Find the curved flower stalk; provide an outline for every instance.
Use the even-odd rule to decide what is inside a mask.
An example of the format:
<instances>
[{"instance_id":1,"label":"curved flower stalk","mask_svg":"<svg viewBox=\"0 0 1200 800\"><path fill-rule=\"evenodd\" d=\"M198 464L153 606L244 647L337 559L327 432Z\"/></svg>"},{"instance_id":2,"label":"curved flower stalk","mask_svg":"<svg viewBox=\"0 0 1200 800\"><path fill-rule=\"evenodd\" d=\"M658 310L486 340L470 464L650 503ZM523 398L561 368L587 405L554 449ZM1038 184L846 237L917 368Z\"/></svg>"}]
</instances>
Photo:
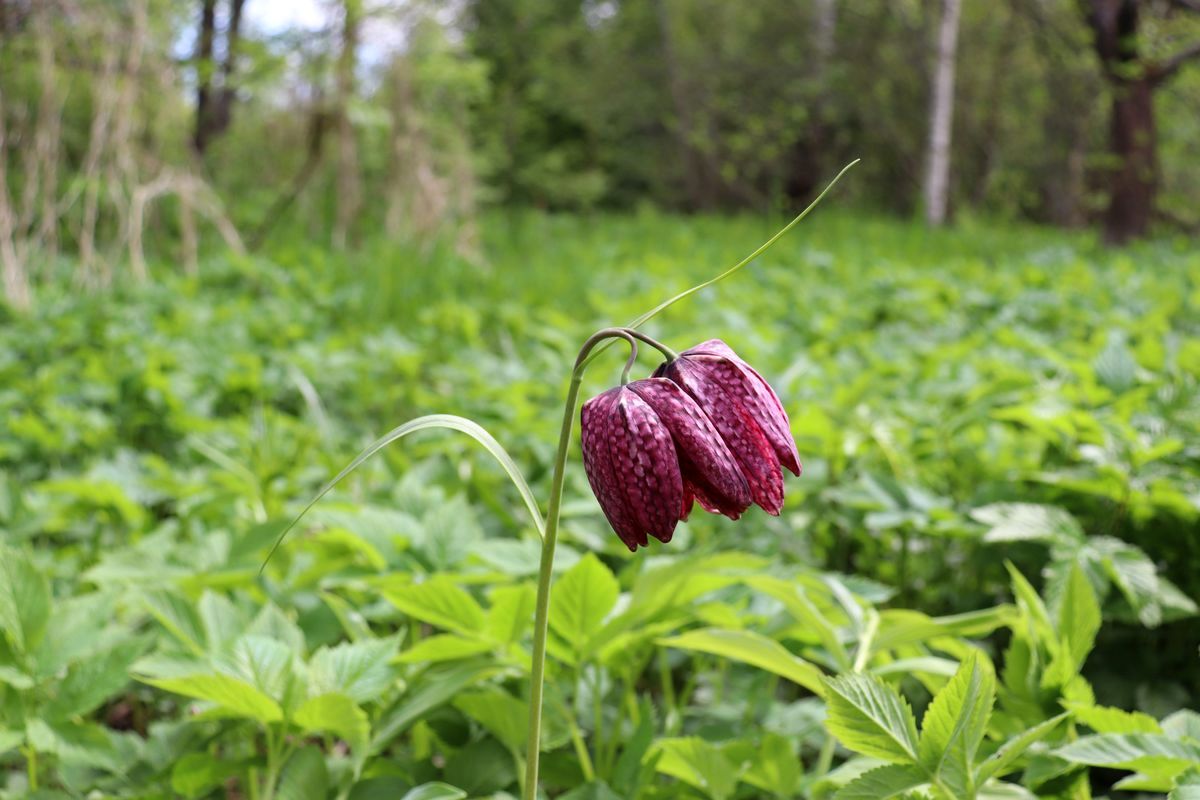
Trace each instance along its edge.
<instances>
[{"instance_id":1,"label":"curved flower stalk","mask_svg":"<svg viewBox=\"0 0 1200 800\"><path fill-rule=\"evenodd\" d=\"M767 473L781 464L799 473L794 444L782 441L788 423L778 399L759 375L722 344L714 339L680 355L636 329L673 304L732 275L756 259L810 213L857 160L844 167L808 207L751 254L722 273L667 300L623 327L600 330L584 343L575 362L567 392L545 519L541 517L531 489L512 459L486 430L466 418L436 414L405 423L371 444L319 492L282 532L266 557L268 561L286 535L323 495L383 447L415 431L438 426L468 433L497 458L520 493L542 538L535 612L529 707L529 727L522 800L537 799L550 589L566 464L582 378L587 366L617 338L627 340L632 350L620 387L589 401L584 448L589 477L607 516L630 550L647 543L647 534L668 542L678 520L687 518L693 499L706 509L736 519L753 501L775 514L782 503L781 472L778 487ZM663 370L664 375L625 385L636 354L636 339L659 349L676 368ZM634 490L643 501L666 503L659 509L631 502ZM644 474L648 465L655 476L652 480Z\"/></svg>"}]
</instances>

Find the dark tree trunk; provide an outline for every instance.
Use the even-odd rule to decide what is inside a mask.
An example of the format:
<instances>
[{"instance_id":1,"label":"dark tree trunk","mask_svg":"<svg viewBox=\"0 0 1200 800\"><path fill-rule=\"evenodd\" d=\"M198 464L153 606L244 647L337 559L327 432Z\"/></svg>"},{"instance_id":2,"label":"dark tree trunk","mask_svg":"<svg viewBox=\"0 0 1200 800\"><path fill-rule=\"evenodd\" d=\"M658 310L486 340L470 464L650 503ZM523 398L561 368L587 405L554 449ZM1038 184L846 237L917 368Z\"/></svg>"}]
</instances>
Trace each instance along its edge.
<instances>
[{"instance_id":1,"label":"dark tree trunk","mask_svg":"<svg viewBox=\"0 0 1200 800\"><path fill-rule=\"evenodd\" d=\"M1144 235L1148 232L1154 212L1157 187L1156 134L1153 105L1153 84L1149 78L1129 81L1114 87L1111 123L1112 150L1121 161L1112 176L1110 186L1111 194L1105 218L1105 236L1108 241L1119 244Z\"/></svg>"},{"instance_id":2,"label":"dark tree trunk","mask_svg":"<svg viewBox=\"0 0 1200 800\"><path fill-rule=\"evenodd\" d=\"M1096 51L1113 94L1110 125L1110 149L1117 163L1109 179L1109 203L1104 220L1105 239L1111 243L1121 244L1148 233L1154 210L1157 185L1156 164L1157 146L1153 107L1153 92L1158 78L1140 56L1138 39L1139 29L1139 0L1090 0L1088 19L1093 32Z\"/></svg>"},{"instance_id":3,"label":"dark tree trunk","mask_svg":"<svg viewBox=\"0 0 1200 800\"><path fill-rule=\"evenodd\" d=\"M202 0L200 27L197 43L196 59L197 81L195 123L193 135L193 147L201 157L205 152L212 133L212 106L213 52L215 32L216 0Z\"/></svg>"}]
</instances>

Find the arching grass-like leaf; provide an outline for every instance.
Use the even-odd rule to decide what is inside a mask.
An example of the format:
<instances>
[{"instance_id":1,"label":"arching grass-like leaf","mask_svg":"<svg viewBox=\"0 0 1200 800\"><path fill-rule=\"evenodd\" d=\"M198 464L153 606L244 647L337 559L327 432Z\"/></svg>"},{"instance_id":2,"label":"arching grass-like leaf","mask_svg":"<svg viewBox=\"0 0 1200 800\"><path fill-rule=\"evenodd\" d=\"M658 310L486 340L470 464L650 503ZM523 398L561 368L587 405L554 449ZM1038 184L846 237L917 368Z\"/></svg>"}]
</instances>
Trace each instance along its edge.
<instances>
[{"instance_id":1,"label":"arching grass-like leaf","mask_svg":"<svg viewBox=\"0 0 1200 800\"><path fill-rule=\"evenodd\" d=\"M500 464L520 494L531 516L540 536L544 536L544 522L536 498L516 463L488 431L473 421L456 415L436 414L419 417L399 426L373 442L333 478L323 486L304 508L279 535L260 568L261 572L287 534L313 506L342 480L378 452L392 443L406 436L419 431L438 428L453 430L464 433L478 441Z\"/></svg>"}]
</instances>

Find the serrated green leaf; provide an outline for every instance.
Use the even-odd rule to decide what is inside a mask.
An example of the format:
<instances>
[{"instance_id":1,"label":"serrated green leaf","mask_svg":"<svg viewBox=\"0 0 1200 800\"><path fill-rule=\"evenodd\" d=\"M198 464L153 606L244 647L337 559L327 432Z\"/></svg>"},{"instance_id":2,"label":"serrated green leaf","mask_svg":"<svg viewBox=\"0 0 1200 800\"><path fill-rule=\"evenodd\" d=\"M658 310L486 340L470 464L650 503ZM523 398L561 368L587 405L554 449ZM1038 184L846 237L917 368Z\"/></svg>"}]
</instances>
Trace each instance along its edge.
<instances>
[{"instance_id":1,"label":"serrated green leaf","mask_svg":"<svg viewBox=\"0 0 1200 800\"><path fill-rule=\"evenodd\" d=\"M1066 646L1065 650L1071 657L1072 674L1077 674L1091 650L1101 623L1100 607L1091 584L1083 570L1076 565L1072 569L1057 611L1057 629Z\"/></svg>"},{"instance_id":2,"label":"serrated green leaf","mask_svg":"<svg viewBox=\"0 0 1200 800\"><path fill-rule=\"evenodd\" d=\"M918 749L919 760L923 767L953 791L964 797L970 796L974 790L973 770L975 757L986 730L995 696L995 677L991 662L977 653L973 653L963 660L957 672L934 698L924 715Z\"/></svg>"},{"instance_id":3,"label":"serrated green leaf","mask_svg":"<svg viewBox=\"0 0 1200 800\"><path fill-rule=\"evenodd\" d=\"M929 778L922 769L916 766L890 764L869 770L849 782L834 794L835 800L888 800L927 783Z\"/></svg>"},{"instance_id":4,"label":"serrated green leaf","mask_svg":"<svg viewBox=\"0 0 1200 800\"><path fill-rule=\"evenodd\" d=\"M324 757L319 749L309 746L296 751L287 762L280 775L276 797L280 800L326 800L329 789L329 776Z\"/></svg>"},{"instance_id":5,"label":"serrated green leaf","mask_svg":"<svg viewBox=\"0 0 1200 800\"><path fill-rule=\"evenodd\" d=\"M189 753L184 755L175 762L171 770L171 788L176 792L188 798L196 798L207 794L225 781L248 767L251 762L244 760L235 760L219 759L207 753Z\"/></svg>"},{"instance_id":6,"label":"serrated green leaf","mask_svg":"<svg viewBox=\"0 0 1200 800\"><path fill-rule=\"evenodd\" d=\"M588 553L556 582L552 596L549 617L549 625L552 631L566 643L577 657L583 655L587 644L616 604L620 591L618 582L610 570L593 553Z\"/></svg>"},{"instance_id":7,"label":"serrated green leaf","mask_svg":"<svg viewBox=\"0 0 1200 800\"><path fill-rule=\"evenodd\" d=\"M400 653L396 660L400 663L410 664L433 663L466 659L492 651L497 646L492 642L450 634L430 636L418 642L410 648Z\"/></svg>"},{"instance_id":8,"label":"serrated green leaf","mask_svg":"<svg viewBox=\"0 0 1200 800\"><path fill-rule=\"evenodd\" d=\"M347 695L335 691L311 697L300 705L293 716L293 721L306 731L311 733L324 732L334 733L342 737L356 753L364 747L369 736L369 721L365 712Z\"/></svg>"},{"instance_id":9,"label":"serrated green leaf","mask_svg":"<svg viewBox=\"0 0 1200 800\"><path fill-rule=\"evenodd\" d=\"M137 678L142 682L173 693L212 703L237 716L243 716L263 722L275 722L281 720L283 716L281 707L276 701L246 681L225 674L201 674L191 676L155 679L146 677Z\"/></svg>"},{"instance_id":10,"label":"serrated green leaf","mask_svg":"<svg viewBox=\"0 0 1200 800\"><path fill-rule=\"evenodd\" d=\"M1163 733L1157 720L1145 713L1138 711L1131 712L1116 708L1075 703L1063 704L1075 719L1098 733Z\"/></svg>"},{"instance_id":11,"label":"serrated green leaf","mask_svg":"<svg viewBox=\"0 0 1200 800\"><path fill-rule=\"evenodd\" d=\"M490 661L458 662L428 669L409 685L408 690L394 707L383 714L378 721L371 742L371 753L378 752L425 714L447 702L463 689L496 673L500 668Z\"/></svg>"},{"instance_id":12,"label":"serrated green leaf","mask_svg":"<svg viewBox=\"0 0 1200 800\"><path fill-rule=\"evenodd\" d=\"M532 584L525 583L514 586L503 586L493 589L489 597L490 605L487 613L485 630L489 638L496 642L507 643L517 642L532 624L536 601L536 590Z\"/></svg>"},{"instance_id":13,"label":"serrated green leaf","mask_svg":"<svg viewBox=\"0 0 1200 800\"><path fill-rule=\"evenodd\" d=\"M719 748L698 737L660 739L655 746L661 755L656 764L657 771L675 778L699 790L711 800L725 800L733 795L737 782L736 770Z\"/></svg>"},{"instance_id":14,"label":"serrated green leaf","mask_svg":"<svg viewBox=\"0 0 1200 800\"><path fill-rule=\"evenodd\" d=\"M5 633L18 653L27 653L36 648L45 632L51 609L51 594L49 582L25 553L0 544L0 633Z\"/></svg>"},{"instance_id":15,"label":"serrated green leaf","mask_svg":"<svg viewBox=\"0 0 1200 800\"><path fill-rule=\"evenodd\" d=\"M228 655L217 660L216 665L219 672L238 678L255 687L268 696L282 703L287 697L292 687L293 673L293 654L285 644L265 637L248 635L240 638L234 643Z\"/></svg>"},{"instance_id":16,"label":"serrated green leaf","mask_svg":"<svg viewBox=\"0 0 1200 800\"><path fill-rule=\"evenodd\" d=\"M1185 766L1200 765L1200 743L1178 740L1162 734L1097 734L1083 737L1054 751L1054 755L1071 762L1093 766L1106 766L1153 772L1155 766L1181 765Z\"/></svg>"},{"instance_id":17,"label":"serrated green leaf","mask_svg":"<svg viewBox=\"0 0 1200 800\"><path fill-rule=\"evenodd\" d=\"M741 630L700 629L686 632L678 636L658 640L657 645L713 654L738 661L781 676L820 695L824 692L823 673L815 666L794 655L776 641L751 631Z\"/></svg>"},{"instance_id":18,"label":"serrated green leaf","mask_svg":"<svg viewBox=\"0 0 1200 800\"><path fill-rule=\"evenodd\" d=\"M762 739L758 744L753 756L741 775L742 781L765 791L775 797L791 797L796 794L802 775L802 762L794 751L788 738L774 733L768 732L763 734Z\"/></svg>"},{"instance_id":19,"label":"serrated green leaf","mask_svg":"<svg viewBox=\"0 0 1200 800\"><path fill-rule=\"evenodd\" d=\"M492 686L458 695L452 702L454 706L481 725L514 753L522 751L526 744L528 733L528 705L497 687Z\"/></svg>"},{"instance_id":20,"label":"serrated green leaf","mask_svg":"<svg viewBox=\"0 0 1200 800\"><path fill-rule=\"evenodd\" d=\"M450 579L440 575L422 583L398 587L384 591L383 596L405 614L439 628L467 635L477 635L482 631L485 619L483 610L470 594Z\"/></svg>"},{"instance_id":21,"label":"serrated green leaf","mask_svg":"<svg viewBox=\"0 0 1200 800\"><path fill-rule=\"evenodd\" d=\"M827 728L844 746L853 751L895 764L915 764L917 760L917 738L915 721L909 704L893 689L870 675L853 674L826 680Z\"/></svg>"},{"instance_id":22,"label":"serrated green leaf","mask_svg":"<svg viewBox=\"0 0 1200 800\"><path fill-rule=\"evenodd\" d=\"M393 639L371 639L339 644L333 647L322 647L314 653L308 664L309 690L316 693L341 692L358 703L366 703L377 699L395 684L397 678L395 668L390 664L396 653L398 643Z\"/></svg>"},{"instance_id":23,"label":"serrated green leaf","mask_svg":"<svg viewBox=\"0 0 1200 800\"><path fill-rule=\"evenodd\" d=\"M135 641L120 644L107 651L74 663L68 669L65 676L53 687L53 697L42 711L44 717L51 721L86 715L123 687L129 682L129 668L144 648L143 642Z\"/></svg>"},{"instance_id":24,"label":"serrated green leaf","mask_svg":"<svg viewBox=\"0 0 1200 800\"><path fill-rule=\"evenodd\" d=\"M1067 714L1060 714L1033 727L1004 743L999 749L980 765L975 774L976 785L981 786L994 777L1002 777L1017 760L1034 744L1052 733L1067 716Z\"/></svg>"},{"instance_id":25,"label":"serrated green leaf","mask_svg":"<svg viewBox=\"0 0 1200 800\"><path fill-rule=\"evenodd\" d=\"M970 514L973 519L989 527L983 538L988 542L1039 541L1055 544L1071 544L1081 542L1084 538L1083 529L1069 512L1054 506L1026 503L998 503L974 509Z\"/></svg>"},{"instance_id":26,"label":"serrated green leaf","mask_svg":"<svg viewBox=\"0 0 1200 800\"><path fill-rule=\"evenodd\" d=\"M1168 800L1200 800L1200 771L1194 770L1186 773L1178 778L1174 786L1168 796Z\"/></svg>"}]
</instances>

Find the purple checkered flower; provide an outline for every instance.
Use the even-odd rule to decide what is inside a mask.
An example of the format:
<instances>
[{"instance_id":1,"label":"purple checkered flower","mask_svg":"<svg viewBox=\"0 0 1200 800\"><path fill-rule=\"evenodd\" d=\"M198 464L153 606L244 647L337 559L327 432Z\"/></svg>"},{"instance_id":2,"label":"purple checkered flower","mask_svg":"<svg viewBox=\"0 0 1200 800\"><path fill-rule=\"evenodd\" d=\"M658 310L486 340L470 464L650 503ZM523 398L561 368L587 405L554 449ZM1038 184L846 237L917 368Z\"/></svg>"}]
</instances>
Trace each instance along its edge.
<instances>
[{"instance_id":1,"label":"purple checkered flower","mask_svg":"<svg viewBox=\"0 0 1200 800\"><path fill-rule=\"evenodd\" d=\"M778 515L782 508L784 495L781 465L799 476L801 466L787 415L774 391L758 373L741 359L721 340L711 339L681 353L679 357L663 364L654 374L668 379L679 385L706 413L730 451L749 485L752 500L770 514ZM698 495L697 499L707 509L706 500Z\"/></svg>"},{"instance_id":2,"label":"purple checkered flower","mask_svg":"<svg viewBox=\"0 0 1200 800\"><path fill-rule=\"evenodd\" d=\"M707 414L674 382L660 378L649 378L612 389L584 403L581 414L583 463L592 489L613 529L632 552L648 543L648 535L669 543L679 519L686 519L695 498L707 509L737 519L751 502L750 488L732 453Z\"/></svg>"}]
</instances>

